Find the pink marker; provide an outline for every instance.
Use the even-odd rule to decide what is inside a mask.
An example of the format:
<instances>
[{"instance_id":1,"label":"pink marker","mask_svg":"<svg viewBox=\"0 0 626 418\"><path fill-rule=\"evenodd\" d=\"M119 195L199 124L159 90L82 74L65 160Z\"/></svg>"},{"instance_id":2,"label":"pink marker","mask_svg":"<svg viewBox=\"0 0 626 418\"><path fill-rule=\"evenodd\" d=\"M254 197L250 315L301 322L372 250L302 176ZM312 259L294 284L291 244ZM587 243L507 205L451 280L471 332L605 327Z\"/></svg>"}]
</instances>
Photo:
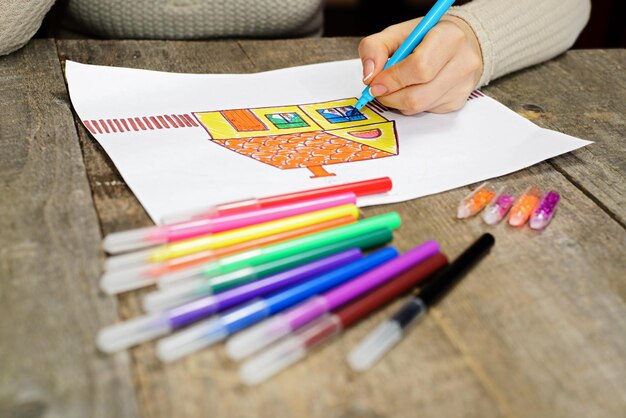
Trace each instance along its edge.
<instances>
[{"instance_id":1,"label":"pink marker","mask_svg":"<svg viewBox=\"0 0 626 418\"><path fill-rule=\"evenodd\" d=\"M423 244L388 262L366 273L351 281L301 304L287 311L257 325L231 338L226 345L227 353L233 360L239 360L263 348L298 329L320 316L345 304L391 280L395 277L432 256L439 253L439 244L434 241L428 241Z\"/></svg>"},{"instance_id":2,"label":"pink marker","mask_svg":"<svg viewBox=\"0 0 626 418\"><path fill-rule=\"evenodd\" d=\"M163 244L240 228L252 225L258 224L347 204L356 204L356 195L352 192L348 192L314 199L310 199L279 206L222 216L215 218L198 218L169 225L150 227L110 234L103 241L104 249L109 253L114 254L141 249Z\"/></svg>"}]
</instances>

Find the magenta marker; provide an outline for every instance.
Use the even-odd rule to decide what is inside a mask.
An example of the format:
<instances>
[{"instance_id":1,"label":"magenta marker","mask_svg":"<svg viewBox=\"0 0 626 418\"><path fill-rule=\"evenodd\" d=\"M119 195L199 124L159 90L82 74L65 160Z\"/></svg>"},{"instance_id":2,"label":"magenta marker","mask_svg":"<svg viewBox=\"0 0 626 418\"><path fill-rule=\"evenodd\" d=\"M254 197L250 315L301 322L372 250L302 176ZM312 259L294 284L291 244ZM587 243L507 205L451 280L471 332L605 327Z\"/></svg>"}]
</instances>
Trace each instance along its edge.
<instances>
[{"instance_id":1,"label":"magenta marker","mask_svg":"<svg viewBox=\"0 0 626 418\"><path fill-rule=\"evenodd\" d=\"M531 229L537 230L541 230L545 228L554 216L557 206L560 200L560 194L554 191L548 191L545 195L531 216L529 223Z\"/></svg>"},{"instance_id":2,"label":"magenta marker","mask_svg":"<svg viewBox=\"0 0 626 418\"><path fill-rule=\"evenodd\" d=\"M482 216L485 223L492 225L499 223L505 216L514 203L516 197L510 188L506 186L500 188L495 196L488 204L483 212Z\"/></svg>"},{"instance_id":3,"label":"magenta marker","mask_svg":"<svg viewBox=\"0 0 626 418\"><path fill-rule=\"evenodd\" d=\"M226 345L228 356L235 360L239 360L267 346L273 342L305 325L320 316L339 307L388 281L439 252L439 245L434 241L428 241L423 244L337 288L315 297L279 315L273 317L231 338Z\"/></svg>"},{"instance_id":4,"label":"magenta marker","mask_svg":"<svg viewBox=\"0 0 626 418\"><path fill-rule=\"evenodd\" d=\"M169 225L149 227L109 234L103 241L104 249L111 254L137 250L168 243L240 228L330 208L347 204L356 204L356 194L348 192L329 196L299 201L294 203L227 215L215 218L197 218Z\"/></svg>"}]
</instances>

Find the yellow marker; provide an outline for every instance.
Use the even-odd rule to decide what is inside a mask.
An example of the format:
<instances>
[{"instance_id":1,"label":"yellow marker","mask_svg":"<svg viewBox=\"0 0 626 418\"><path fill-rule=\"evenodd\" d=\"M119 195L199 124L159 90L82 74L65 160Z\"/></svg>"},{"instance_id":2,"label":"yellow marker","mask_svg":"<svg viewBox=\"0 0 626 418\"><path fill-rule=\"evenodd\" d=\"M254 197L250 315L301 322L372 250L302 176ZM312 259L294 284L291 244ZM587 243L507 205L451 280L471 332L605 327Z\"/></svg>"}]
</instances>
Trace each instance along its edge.
<instances>
[{"instance_id":1,"label":"yellow marker","mask_svg":"<svg viewBox=\"0 0 626 418\"><path fill-rule=\"evenodd\" d=\"M201 237L180 241L148 250L109 258L106 266L107 270L122 269L136 267L137 264L161 262L170 259L187 255L206 250L212 250L267 236L347 216L358 218L358 209L353 203L339 206L273 221Z\"/></svg>"}]
</instances>

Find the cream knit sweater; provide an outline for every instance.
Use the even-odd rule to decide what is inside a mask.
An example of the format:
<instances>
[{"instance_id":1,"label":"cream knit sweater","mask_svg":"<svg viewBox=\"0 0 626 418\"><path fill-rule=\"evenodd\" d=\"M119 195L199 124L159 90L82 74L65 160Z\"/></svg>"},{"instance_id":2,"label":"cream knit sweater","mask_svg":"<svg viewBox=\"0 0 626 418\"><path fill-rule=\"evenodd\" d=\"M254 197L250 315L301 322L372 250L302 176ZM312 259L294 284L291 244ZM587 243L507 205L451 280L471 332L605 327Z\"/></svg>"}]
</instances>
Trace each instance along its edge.
<instances>
[{"instance_id":1,"label":"cream knit sweater","mask_svg":"<svg viewBox=\"0 0 626 418\"><path fill-rule=\"evenodd\" d=\"M75 27L100 37L113 38L185 39L264 36L268 37L295 36L313 33L321 27L322 0L68 0L67 21ZM479 86L510 72L550 59L571 47L588 20L590 11L590 0L474 0L465 5L452 8L449 13L466 21L474 29L482 49L484 69ZM55 0L0 0L0 55L7 54L22 47L36 32Z\"/></svg>"}]
</instances>

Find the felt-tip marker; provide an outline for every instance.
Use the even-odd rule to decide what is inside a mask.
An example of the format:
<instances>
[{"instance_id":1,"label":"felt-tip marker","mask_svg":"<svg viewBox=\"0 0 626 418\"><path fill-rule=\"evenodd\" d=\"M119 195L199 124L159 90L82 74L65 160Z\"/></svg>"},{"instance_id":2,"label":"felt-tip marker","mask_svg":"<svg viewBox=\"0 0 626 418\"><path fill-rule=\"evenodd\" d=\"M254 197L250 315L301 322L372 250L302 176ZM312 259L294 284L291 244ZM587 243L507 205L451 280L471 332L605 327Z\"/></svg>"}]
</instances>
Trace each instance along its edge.
<instances>
[{"instance_id":1,"label":"felt-tip marker","mask_svg":"<svg viewBox=\"0 0 626 418\"><path fill-rule=\"evenodd\" d=\"M216 313L233 307L261 296L283 289L337 268L361 258L361 250L355 248L338 253L273 275L260 280L237 287L215 295L210 295L162 312L153 313L134 318L130 320L103 328L98 334L96 344L101 351L112 352L124 349L162 336L182 327L189 325Z\"/></svg>"},{"instance_id":2,"label":"felt-tip marker","mask_svg":"<svg viewBox=\"0 0 626 418\"><path fill-rule=\"evenodd\" d=\"M229 340L226 345L226 352L232 360L239 360L256 352L271 344L284 336L293 332L319 317L342 306L390 280L407 270L439 252L439 245L434 241L427 241L392 260L364 274L356 279L302 303L283 313L277 315L251 328L240 333Z\"/></svg>"},{"instance_id":3,"label":"felt-tip marker","mask_svg":"<svg viewBox=\"0 0 626 418\"><path fill-rule=\"evenodd\" d=\"M207 279L198 279L176 285L146 295L144 302L144 307L147 312L155 312L171 308L208 295L217 293L261 278L310 261L352 248L368 249L384 245L392 240L392 234L389 229L384 228L355 236L309 249L302 248L289 255L285 254L261 264L248 266Z\"/></svg>"},{"instance_id":4,"label":"felt-tip marker","mask_svg":"<svg viewBox=\"0 0 626 418\"><path fill-rule=\"evenodd\" d=\"M392 247L386 247L363 258L317 277L309 281L226 312L216 317L200 322L173 335L160 340L157 345L157 355L162 361L169 362L225 339L229 335L238 332L268 317L291 307L311 297L351 280L368 271L398 256L398 251Z\"/></svg>"},{"instance_id":5,"label":"felt-tip marker","mask_svg":"<svg viewBox=\"0 0 626 418\"><path fill-rule=\"evenodd\" d=\"M157 284L161 277L207 264L227 256L301 237L356 222L355 218L351 216L340 217L342 218L330 219L317 224L307 225L303 227L248 241L243 242L215 250L207 250L176 258L167 260L157 263L149 263L128 269L108 271L104 273L100 281L100 286L107 294L116 294Z\"/></svg>"},{"instance_id":6,"label":"felt-tip marker","mask_svg":"<svg viewBox=\"0 0 626 418\"><path fill-rule=\"evenodd\" d=\"M428 307L434 304L443 297L464 274L488 252L495 242L494 237L490 234L484 234L469 247L456 259L444 269L421 290L418 295L410 298L408 302L388 320L379 325L358 345L352 350L348 357L348 362L351 368L356 371L364 371L368 369L395 345L401 340L408 326L423 317L426 313Z\"/></svg>"},{"instance_id":7,"label":"felt-tip marker","mask_svg":"<svg viewBox=\"0 0 626 418\"><path fill-rule=\"evenodd\" d=\"M258 198L253 198L221 204L200 210L181 213L164 218L162 223L167 224L202 218L213 218L226 215L267 208L299 202L306 199L320 198L334 195L340 193L352 192L358 197L389 192L392 188L392 181L388 176L379 178L323 187Z\"/></svg>"},{"instance_id":8,"label":"felt-tip marker","mask_svg":"<svg viewBox=\"0 0 626 418\"><path fill-rule=\"evenodd\" d=\"M439 253L418 264L387 283L363 296L354 302L330 314L324 316L302 328L242 364L239 371L241 379L248 385L258 384L305 357L308 352L339 334L370 314L416 286L428 280L438 271L447 266L447 259L445 255Z\"/></svg>"},{"instance_id":9,"label":"felt-tip marker","mask_svg":"<svg viewBox=\"0 0 626 418\"><path fill-rule=\"evenodd\" d=\"M106 236L103 242L104 249L110 254L117 254L123 252L132 251L206 235L227 231L298 215L347 204L356 204L356 195L351 192L313 199L309 199L298 202L240 213L236 213L214 218L202 218L176 223L171 225L155 226L127 231L113 233Z\"/></svg>"}]
</instances>

